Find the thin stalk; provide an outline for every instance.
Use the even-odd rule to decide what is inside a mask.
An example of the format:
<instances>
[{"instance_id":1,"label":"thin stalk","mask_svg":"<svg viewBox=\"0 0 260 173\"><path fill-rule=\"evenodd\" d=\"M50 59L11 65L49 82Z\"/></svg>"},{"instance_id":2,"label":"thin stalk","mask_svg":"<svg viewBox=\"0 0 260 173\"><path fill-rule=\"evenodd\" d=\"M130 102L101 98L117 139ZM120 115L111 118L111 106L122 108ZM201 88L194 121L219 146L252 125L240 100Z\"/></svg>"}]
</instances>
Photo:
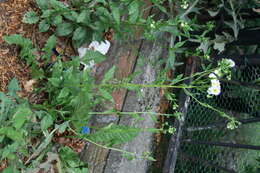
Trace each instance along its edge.
<instances>
[{"instance_id":1,"label":"thin stalk","mask_svg":"<svg viewBox=\"0 0 260 173\"><path fill-rule=\"evenodd\" d=\"M137 84L131 83L128 83L124 84L101 84L97 86L102 87L132 87L147 88L177 88L181 89L188 88L195 88L198 86L194 86L180 85L176 86L174 85L158 84Z\"/></svg>"},{"instance_id":2,"label":"thin stalk","mask_svg":"<svg viewBox=\"0 0 260 173\"><path fill-rule=\"evenodd\" d=\"M74 132L77 136L81 136L82 139L86 140L86 141L95 145L102 148L109 150L111 150L119 152L126 154L128 154L135 157L135 158L144 159L144 157L142 156L140 156L135 153L124 150L118 148L105 146L101 144L95 142L91 140L86 137L84 137L80 134L77 133L77 132L70 128L70 130Z\"/></svg>"},{"instance_id":3,"label":"thin stalk","mask_svg":"<svg viewBox=\"0 0 260 173\"><path fill-rule=\"evenodd\" d=\"M136 114L152 114L156 115L169 116L173 116L173 114L166 114L154 112L89 112L89 114L94 115L109 115L114 114L121 115Z\"/></svg>"},{"instance_id":4,"label":"thin stalk","mask_svg":"<svg viewBox=\"0 0 260 173\"><path fill-rule=\"evenodd\" d=\"M201 105L214 111L220 114L220 116L221 116L228 119L232 121L234 121L234 118L229 116L225 113L224 112L219 110L208 104L204 103L200 101L190 92L186 89L184 89L184 92L191 97L197 102Z\"/></svg>"},{"instance_id":5,"label":"thin stalk","mask_svg":"<svg viewBox=\"0 0 260 173\"><path fill-rule=\"evenodd\" d=\"M197 4L199 1L200 0L196 0L184 13L180 16L180 19L184 19L185 16L188 15Z\"/></svg>"}]
</instances>

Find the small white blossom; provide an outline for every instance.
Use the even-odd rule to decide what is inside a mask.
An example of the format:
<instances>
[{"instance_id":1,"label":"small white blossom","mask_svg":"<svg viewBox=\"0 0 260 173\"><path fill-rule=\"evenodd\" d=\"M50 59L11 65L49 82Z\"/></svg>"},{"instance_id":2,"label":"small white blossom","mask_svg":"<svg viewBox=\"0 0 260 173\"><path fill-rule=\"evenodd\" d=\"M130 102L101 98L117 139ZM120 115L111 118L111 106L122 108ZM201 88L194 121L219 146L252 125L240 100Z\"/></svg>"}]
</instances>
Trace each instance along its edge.
<instances>
[{"instance_id":1,"label":"small white blossom","mask_svg":"<svg viewBox=\"0 0 260 173\"><path fill-rule=\"evenodd\" d=\"M217 79L212 79L211 82L211 86L214 87L220 87L220 81Z\"/></svg>"},{"instance_id":2,"label":"small white blossom","mask_svg":"<svg viewBox=\"0 0 260 173\"><path fill-rule=\"evenodd\" d=\"M219 95L221 92L221 87L219 86L213 86L209 87L207 91L209 95Z\"/></svg>"},{"instance_id":3,"label":"small white blossom","mask_svg":"<svg viewBox=\"0 0 260 173\"><path fill-rule=\"evenodd\" d=\"M217 79L217 77L215 73L210 73L209 76L210 79Z\"/></svg>"},{"instance_id":4,"label":"small white blossom","mask_svg":"<svg viewBox=\"0 0 260 173\"><path fill-rule=\"evenodd\" d=\"M156 28L155 23L155 21L152 21L152 23L150 25L151 28L154 29Z\"/></svg>"},{"instance_id":5,"label":"small white blossom","mask_svg":"<svg viewBox=\"0 0 260 173\"><path fill-rule=\"evenodd\" d=\"M215 71L214 69L214 73L219 77L221 77L223 75L220 69L216 69Z\"/></svg>"},{"instance_id":6,"label":"small white blossom","mask_svg":"<svg viewBox=\"0 0 260 173\"><path fill-rule=\"evenodd\" d=\"M227 59L226 61L229 65L230 68L231 66L231 68L235 66L235 62L231 59Z\"/></svg>"},{"instance_id":7,"label":"small white blossom","mask_svg":"<svg viewBox=\"0 0 260 173\"><path fill-rule=\"evenodd\" d=\"M181 8L186 9L190 6L189 5L187 1L185 1L181 4Z\"/></svg>"}]
</instances>

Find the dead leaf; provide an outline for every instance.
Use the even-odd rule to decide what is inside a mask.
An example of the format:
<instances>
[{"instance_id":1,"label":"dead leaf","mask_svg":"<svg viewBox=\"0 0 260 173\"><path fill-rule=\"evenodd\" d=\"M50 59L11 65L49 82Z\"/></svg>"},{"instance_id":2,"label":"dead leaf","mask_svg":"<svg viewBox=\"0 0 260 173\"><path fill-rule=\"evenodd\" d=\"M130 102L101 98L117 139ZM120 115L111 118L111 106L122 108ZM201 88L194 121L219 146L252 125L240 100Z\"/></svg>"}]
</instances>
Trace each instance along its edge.
<instances>
[{"instance_id":1,"label":"dead leaf","mask_svg":"<svg viewBox=\"0 0 260 173\"><path fill-rule=\"evenodd\" d=\"M34 87L33 88L34 84L36 84L37 81L33 79L32 79L28 81L24 84L24 88L26 92L32 92Z\"/></svg>"}]
</instances>

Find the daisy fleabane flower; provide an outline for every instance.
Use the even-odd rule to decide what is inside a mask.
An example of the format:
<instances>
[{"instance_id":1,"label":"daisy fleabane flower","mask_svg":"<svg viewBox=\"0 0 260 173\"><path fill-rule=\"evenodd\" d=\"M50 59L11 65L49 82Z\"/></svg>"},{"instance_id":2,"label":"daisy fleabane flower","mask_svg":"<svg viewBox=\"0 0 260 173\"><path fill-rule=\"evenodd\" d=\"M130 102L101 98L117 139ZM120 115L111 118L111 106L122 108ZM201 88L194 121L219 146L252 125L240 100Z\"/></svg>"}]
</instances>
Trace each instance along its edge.
<instances>
[{"instance_id":1,"label":"daisy fleabane flower","mask_svg":"<svg viewBox=\"0 0 260 173\"><path fill-rule=\"evenodd\" d=\"M207 93L210 95L219 95L221 92L221 87L219 86L212 86L208 88Z\"/></svg>"}]
</instances>

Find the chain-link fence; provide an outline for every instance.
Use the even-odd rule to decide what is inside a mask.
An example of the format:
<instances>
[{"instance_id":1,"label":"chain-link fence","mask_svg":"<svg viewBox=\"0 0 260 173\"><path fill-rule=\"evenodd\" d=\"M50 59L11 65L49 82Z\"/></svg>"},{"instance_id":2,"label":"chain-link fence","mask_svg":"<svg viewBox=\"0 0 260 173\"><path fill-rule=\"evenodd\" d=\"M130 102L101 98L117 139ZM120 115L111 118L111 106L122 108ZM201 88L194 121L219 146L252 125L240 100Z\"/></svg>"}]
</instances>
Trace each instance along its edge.
<instances>
[{"instance_id":1,"label":"chain-link fence","mask_svg":"<svg viewBox=\"0 0 260 173\"><path fill-rule=\"evenodd\" d=\"M260 156L260 89L259 84L260 80L260 66L246 64L236 68L233 72L231 81L222 81L222 93L218 96L209 99L206 95L195 90L191 91L200 102L206 103L224 112L229 115L234 117L242 123L237 129L231 130L227 128L227 120L219 115L219 113L203 106L193 99L191 98L188 107L186 116L182 130L181 138L179 138L179 144L176 164L174 169L174 173L220 173L224 172L241 173L260 173L260 163L258 160Z\"/></svg>"}]
</instances>

